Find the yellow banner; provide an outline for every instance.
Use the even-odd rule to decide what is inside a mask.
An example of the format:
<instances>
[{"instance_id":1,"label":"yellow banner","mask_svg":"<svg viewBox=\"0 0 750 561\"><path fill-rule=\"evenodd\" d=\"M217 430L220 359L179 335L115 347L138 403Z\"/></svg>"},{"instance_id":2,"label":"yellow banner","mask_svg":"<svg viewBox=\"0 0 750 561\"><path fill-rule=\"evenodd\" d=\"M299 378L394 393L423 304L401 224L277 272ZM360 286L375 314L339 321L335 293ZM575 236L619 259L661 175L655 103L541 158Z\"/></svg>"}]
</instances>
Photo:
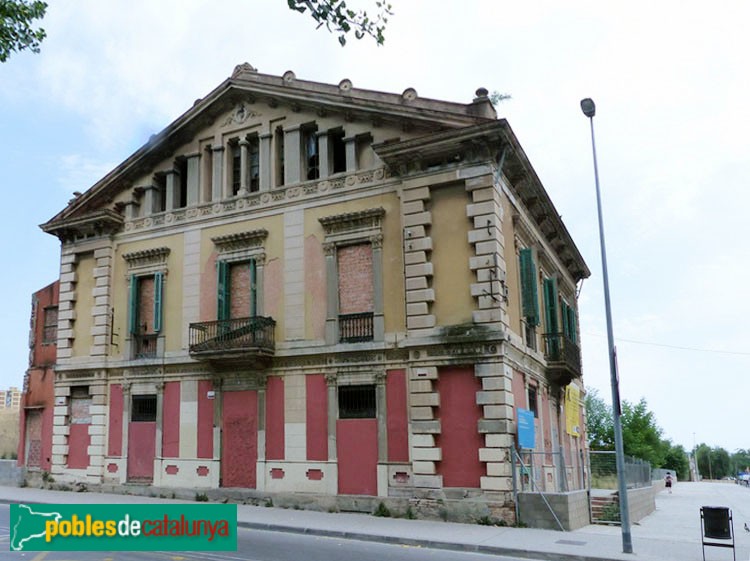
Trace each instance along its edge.
<instances>
[{"instance_id":1,"label":"yellow banner","mask_svg":"<svg viewBox=\"0 0 750 561\"><path fill-rule=\"evenodd\" d=\"M580 390L578 386L572 383L565 388L565 404L566 426L566 430L568 434L575 437L579 437L581 434L580 419Z\"/></svg>"}]
</instances>

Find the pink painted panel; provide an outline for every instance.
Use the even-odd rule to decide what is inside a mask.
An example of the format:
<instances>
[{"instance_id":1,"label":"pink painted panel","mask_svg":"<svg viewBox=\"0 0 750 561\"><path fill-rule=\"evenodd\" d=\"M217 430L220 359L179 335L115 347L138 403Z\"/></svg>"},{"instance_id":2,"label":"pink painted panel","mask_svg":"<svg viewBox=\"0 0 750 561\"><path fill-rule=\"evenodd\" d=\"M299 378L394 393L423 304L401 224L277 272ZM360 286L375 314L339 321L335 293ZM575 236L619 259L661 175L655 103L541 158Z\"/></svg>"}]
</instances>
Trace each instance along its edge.
<instances>
[{"instance_id":1,"label":"pink painted panel","mask_svg":"<svg viewBox=\"0 0 750 561\"><path fill-rule=\"evenodd\" d=\"M214 407L215 399L208 399L208 392L213 390L213 385L211 380L201 380L198 384L197 436L197 458L213 458L213 427Z\"/></svg>"},{"instance_id":2,"label":"pink painted panel","mask_svg":"<svg viewBox=\"0 0 750 561\"><path fill-rule=\"evenodd\" d=\"M267 261L264 268L264 300L263 304L264 316L276 318L277 322L282 314L281 304L283 300L283 293L284 279L282 263L280 259L275 258Z\"/></svg>"},{"instance_id":3,"label":"pink painted panel","mask_svg":"<svg viewBox=\"0 0 750 561\"><path fill-rule=\"evenodd\" d=\"M476 393L481 390L481 382L474 374L474 367L450 367L440 368L437 386L440 397L440 406L438 410L438 417L441 422L441 434L436 437L436 443L442 450L442 461L438 462L437 473L443 476L443 487L457 487L480 488L480 477L486 475L485 465L479 461L479 448L484 446L483 437L478 431L478 422L482 416L482 408L476 402Z\"/></svg>"},{"instance_id":4,"label":"pink painted panel","mask_svg":"<svg viewBox=\"0 0 750 561\"><path fill-rule=\"evenodd\" d=\"M110 401L108 443L108 455L117 457L122 455L122 439L123 433L122 429L123 415L123 393L121 384L112 384L110 387Z\"/></svg>"},{"instance_id":5,"label":"pink painted panel","mask_svg":"<svg viewBox=\"0 0 750 561\"><path fill-rule=\"evenodd\" d=\"M256 488L257 436L257 392L253 390L241 391L227 392L223 393L223 432L222 455L222 487L235 487Z\"/></svg>"},{"instance_id":6,"label":"pink painted panel","mask_svg":"<svg viewBox=\"0 0 750 561\"><path fill-rule=\"evenodd\" d=\"M304 251L305 275L305 290L307 294L307 304L309 308L309 326L312 330L312 338L321 340L325 337L325 325L327 309L327 295L325 257L321 242L312 235L305 239Z\"/></svg>"},{"instance_id":7,"label":"pink painted panel","mask_svg":"<svg viewBox=\"0 0 750 561\"><path fill-rule=\"evenodd\" d=\"M40 465L41 469L47 471L51 471L52 440L54 413L53 407L45 407L42 414L42 455Z\"/></svg>"},{"instance_id":8,"label":"pink painted panel","mask_svg":"<svg viewBox=\"0 0 750 561\"><path fill-rule=\"evenodd\" d=\"M377 419L341 419L337 421L337 432L336 436L338 461L338 494L372 495L377 495L377 460L378 456L377 441Z\"/></svg>"},{"instance_id":9,"label":"pink painted panel","mask_svg":"<svg viewBox=\"0 0 750 561\"><path fill-rule=\"evenodd\" d=\"M128 426L128 441L127 472L128 480L144 481L153 479L153 473L155 453L156 431L156 422L130 422Z\"/></svg>"},{"instance_id":10,"label":"pink painted panel","mask_svg":"<svg viewBox=\"0 0 750 561\"><path fill-rule=\"evenodd\" d=\"M162 434L162 457L167 458L179 458L180 409L180 382L165 382L163 399Z\"/></svg>"},{"instance_id":11,"label":"pink painted panel","mask_svg":"<svg viewBox=\"0 0 750 561\"><path fill-rule=\"evenodd\" d=\"M407 401L406 374L405 370L391 370L387 372L386 385L388 459L392 462L409 462L408 434Z\"/></svg>"},{"instance_id":12,"label":"pink painted panel","mask_svg":"<svg viewBox=\"0 0 750 561\"><path fill-rule=\"evenodd\" d=\"M266 396L266 458L269 460L283 460L285 449L284 420L284 382L282 377L276 376L270 376L267 383Z\"/></svg>"},{"instance_id":13,"label":"pink painted panel","mask_svg":"<svg viewBox=\"0 0 750 561\"><path fill-rule=\"evenodd\" d=\"M328 400L326 380L323 374L306 375L306 427L307 459L311 461L326 461L328 457Z\"/></svg>"},{"instance_id":14,"label":"pink painted panel","mask_svg":"<svg viewBox=\"0 0 750 561\"><path fill-rule=\"evenodd\" d=\"M90 443L89 428L90 424L72 424L68 426L70 430L68 440L69 449L67 467L73 469L86 469L89 465L88 447Z\"/></svg>"}]
</instances>

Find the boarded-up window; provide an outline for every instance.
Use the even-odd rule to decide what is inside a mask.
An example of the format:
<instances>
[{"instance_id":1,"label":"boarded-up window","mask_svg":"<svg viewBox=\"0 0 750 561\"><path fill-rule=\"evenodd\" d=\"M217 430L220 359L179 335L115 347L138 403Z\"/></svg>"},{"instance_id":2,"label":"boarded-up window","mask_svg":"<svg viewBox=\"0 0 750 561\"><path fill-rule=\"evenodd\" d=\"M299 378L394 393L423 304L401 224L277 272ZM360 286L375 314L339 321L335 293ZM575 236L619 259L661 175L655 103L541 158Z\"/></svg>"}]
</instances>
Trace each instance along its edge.
<instances>
[{"instance_id":1,"label":"boarded-up window","mask_svg":"<svg viewBox=\"0 0 750 561\"><path fill-rule=\"evenodd\" d=\"M48 307L44 309L43 343L44 344L52 344L56 343L57 337L58 315L58 306Z\"/></svg>"},{"instance_id":2,"label":"boarded-up window","mask_svg":"<svg viewBox=\"0 0 750 561\"><path fill-rule=\"evenodd\" d=\"M359 244L339 247L337 252L339 292L339 314L348 314L373 311L374 304L372 247L369 243Z\"/></svg>"},{"instance_id":3,"label":"boarded-up window","mask_svg":"<svg viewBox=\"0 0 750 561\"><path fill-rule=\"evenodd\" d=\"M372 418L376 418L376 394L374 385L353 385L351 386L340 386L338 390L339 419L351 419Z\"/></svg>"},{"instance_id":4,"label":"boarded-up window","mask_svg":"<svg viewBox=\"0 0 750 561\"><path fill-rule=\"evenodd\" d=\"M91 418L90 410L91 404L91 398L88 386L71 387L70 403L71 407L70 412L70 424L91 424Z\"/></svg>"},{"instance_id":5,"label":"boarded-up window","mask_svg":"<svg viewBox=\"0 0 750 561\"><path fill-rule=\"evenodd\" d=\"M132 399L131 422L156 422L157 404L157 395L133 395Z\"/></svg>"}]
</instances>

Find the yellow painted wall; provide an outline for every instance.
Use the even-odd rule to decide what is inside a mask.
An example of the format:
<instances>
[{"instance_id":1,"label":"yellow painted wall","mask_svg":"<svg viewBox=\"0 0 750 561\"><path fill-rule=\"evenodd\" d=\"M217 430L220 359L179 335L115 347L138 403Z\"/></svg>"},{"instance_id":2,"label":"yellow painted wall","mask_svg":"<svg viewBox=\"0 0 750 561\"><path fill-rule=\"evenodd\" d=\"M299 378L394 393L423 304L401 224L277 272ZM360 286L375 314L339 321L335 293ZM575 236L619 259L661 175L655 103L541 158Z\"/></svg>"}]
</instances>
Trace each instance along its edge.
<instances>
[{"instance_id":1,"label":"yellow painted wall","mask_svg":"<svg viewBox=\"0 0 750 561\"><path fill-rule=\"evenodd\" d=\"M436 296L431 310L435 316L437 325L454 325L472 322L472 312L476 306L475 301L471 294L471 285L476 279L469 267L469 261L474 252L468 240L468 234L471 223L466 214L466 205L469 200L463 184L455 184L446 187L432 188L431 196L432 225L430 231L432 239L433 287Z\"/></svg>"},{"instance_id":2,"label":"yellow painted wall","mask_svg":"<svg viewBox=\"0 0 750 561\"><path fill-rule=\"evenodd\" d=\"M91 331L93 323L93 310L94 300L93 291L95 284L93 274L95 261L93 253L85 253L78 256L76 267L76 300L75 304L76 320L74 324L74 330L75 336L72 349L73 356L78 357L90 356L91 347L93 342Z\"/></svg>"},{"instance_id":3,"label":"yellow painted wall","mask_svg":"<svg viewBox=\"0 0 750 561\"><path fill-rule=\"evenodd\" d=\"M385 215L383 219L383 287L385 332L405 331L403 266L400 224L400 202L395 191L378 196L340 202L324 206L310 208L305 211L305 239L312 235L322 244L325 238L325 232L318 218L380 207L385 208ZM307 292L305 306L306 315L305 338L314 338L316 333L321 331L311 324L310 318L314 318L312 296Z\"/></svg>"}]
</instances>

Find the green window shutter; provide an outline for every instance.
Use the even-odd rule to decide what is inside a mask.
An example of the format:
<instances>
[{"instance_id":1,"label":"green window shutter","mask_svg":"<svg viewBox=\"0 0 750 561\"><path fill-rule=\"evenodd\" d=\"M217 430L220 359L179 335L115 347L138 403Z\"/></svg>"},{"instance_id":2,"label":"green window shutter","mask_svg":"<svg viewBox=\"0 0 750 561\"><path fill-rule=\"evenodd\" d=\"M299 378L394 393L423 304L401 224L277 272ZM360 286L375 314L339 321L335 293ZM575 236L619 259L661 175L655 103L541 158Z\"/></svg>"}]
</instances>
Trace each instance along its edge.
<instances>
[{"instance_id":1,"label":"green window shutter","mask_svg":"<svg viewBox=\"0 0 750 561\"><path fill-rule=\"evenodd\" d=\"M229 319L230 313L230 303L229 284L228 263L224 261L218 261L217 266L217 319L221 321Z\"/></svg>"},{"instance_id":2,"label":"green window shutter","mask_svg":"<svg viewBox=\"0 0 750 561\"><path fill-rule=\"evenodd\" d=\"M568 318L569 336L571 340L575 343L577 342L577 332L576 313L574 307L568 307Z\"/></svg>"},{"instance_id":3,"label":"green window shutter","mask_svg":"<svg viewBox=\"0 0 750 561\"><path fill-rule=\"evenodd\" d=\"M131 275L130 278L129 305L129 333L134 334L138 334L138 306L139 302L138 291L138 279L136 275Z\"/></svg>"},{"instance_id":4,"label":"green window shutter","mask_svg":"<svg viewBox=\"0 0 750 561\"><path fill-rule=\"evenodd\" d=\"M160 332L162 328L162 311L163 289L163 273L157 272L154 276L154 313L153 318L154 326L153 328L154 332Z\"/></svg>"},{"instance_id":5,"label":"green window shutter","mask_svg":"<svg viewBox=\"0 0 750 561\"><path fill-rule=\"evenodd\" d=\"M536 270L531 249L525 248L519 251L522 300L522 309L523 315L529 324L535 326L539 324L539 313L538 294L536 278Z\"/></svg>"},{"instance_id":6,"label":"green window shutter","mask_svg":"<svg viewBox=\"0 0 750 561\"><path fill-rule=\"evenodd\" d=\"M251 260L249 263L250 271L250 316L254 318L257 314L257 265L255 260Z\"/></svg>"},{"instance_id":7,"label":"green window shutter","mask_svg":"<svg viewBox=\"0 0 750 561\"><path fill-rule=\"evenodd\" d=\"M558 324L558 308L557 285L556 278L544 278L544 285L545 315L546 332L551 334L558 333L559 329ZM565 320L563 317L563 323Z\"/></svg>"}]
</instances>

